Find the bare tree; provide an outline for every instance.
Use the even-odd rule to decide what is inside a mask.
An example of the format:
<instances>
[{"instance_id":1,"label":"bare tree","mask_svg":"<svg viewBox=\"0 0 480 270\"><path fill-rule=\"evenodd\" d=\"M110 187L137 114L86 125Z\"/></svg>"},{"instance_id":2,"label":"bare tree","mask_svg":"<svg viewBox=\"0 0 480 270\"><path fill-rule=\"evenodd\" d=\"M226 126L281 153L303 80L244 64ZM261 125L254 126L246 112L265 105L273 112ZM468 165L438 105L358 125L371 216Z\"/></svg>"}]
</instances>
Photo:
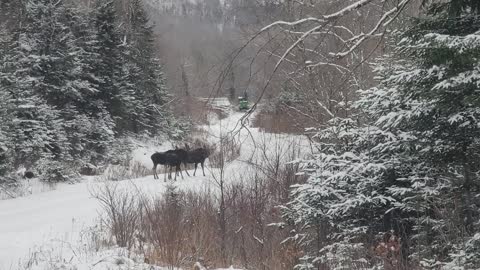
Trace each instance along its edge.
<instances>
[{"instance_id":1,"label":"bare tree","mask_svg":"<svg viewBox=\"0 0 480 270\"><path fill-rule=\"evenodd\" d=\"M321 124L335 116L349 117L356 90L368 87L372 84L373 78L368 62L383 49L384 38L393 24L419 4L417 0L364 0L334 1L314 0L312 1L285 1L280 4L279 13L275 21L269 23L254 34L244 47L257 47L259 61L268 61L268 76L265 77L254 106L244 117L242 122L256 109L259 101L267 97L276 97L277 104L317 124ZM270 90L276 91L272 96Z\"/></svg>"}]
</instances>

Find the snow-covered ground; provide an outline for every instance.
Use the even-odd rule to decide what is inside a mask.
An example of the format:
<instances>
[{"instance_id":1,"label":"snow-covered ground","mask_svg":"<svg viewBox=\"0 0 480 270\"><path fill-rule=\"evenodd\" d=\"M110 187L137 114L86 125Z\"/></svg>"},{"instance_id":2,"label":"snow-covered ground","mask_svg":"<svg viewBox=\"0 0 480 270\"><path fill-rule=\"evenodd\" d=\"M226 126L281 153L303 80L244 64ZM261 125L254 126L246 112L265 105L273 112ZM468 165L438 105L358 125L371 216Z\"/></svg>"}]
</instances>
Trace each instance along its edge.
<instances>
[{"instance_id":1,"label":"snow-covered ground","mask_svg":"<svg viewBox=\"0 0 480 270\"><path fill-rule=\"evenodd\" d=\"M73 252L68 247L64 248L66 243L75 243L81 240L82 233L98 223L97 219L99 215L100 205L98 201L92 197L91 192L107 183L99 182L93 179L89 179L77 184L67 185L61 185L55 190L9 200L0 201L0 270L14 269L24 259L28 259L34 256L43 256L42 251L43 246L48 246L49 249L55 248L62 249L63 254L58 254L66 256ZM150 176L142 178L122 181L107 184L118 184L120 188L131 189L138 189L142 192L149 194L159 193L165 190L166 185L163 181L155 180ZM194 177L187 177L183 180L177 179L176 186L182 190L200 190L206 188L210 185L207 177L198 176Z\"/></svg>"},{"instance_id":2,"label":"snow-covered ground","mask_svg":"<svg viewBox=\"0 0 480 270\"><path fill-rule=\"evenodd\" d=\"M103 182L96 178L87 178L78 184L62 184L57 186L55 190L41 192L18 198L0 201L0 270L21 269L28 261L33 262L46 259L41 257L53 257L48 260L55 261L58 257L60 261L69 259L78 261L74 269L107 269L103 260L115 260L115 255L94 255L86 257L79 254L84 245L85 233L98 223L100 205L98 201L92 197L91 192L106 184L113 184ZM292 145L301 145L302 151L306 151L308 147L307 141L301 136L262 133L256 129L238 130L242 113L230 111L227 118L216 121L209 126L203 127L206 132L208 140L212 143L218 143L219 138L227 134L234 134L237 141L241 143L241 152L239 158L226 166L226 173L230 179L238 179L246 173L242 166L247 166L248 162L269 154L278 155L278 151L289 152ZM160 180L154 180L152 176L115 182L119 187L127 189L136 189L146 193L157 194L165 190L167 185L160 174ZM174 185L183 190L198 190L215 189L216 184L212 177L216 170L206 169L207 176L203 177L199 170L196 177L184 175L185 179L178 178ZM133 154L134 159L148 168L152 167L150 157L153 152L166 149L151 149L139 147ZM131 267L114 269L143 269L140 264L137 268ZM130 262L125 262L124 266L128 266ZM263 151L258 150L262 144Z\"/></svg>"}]
</instances>

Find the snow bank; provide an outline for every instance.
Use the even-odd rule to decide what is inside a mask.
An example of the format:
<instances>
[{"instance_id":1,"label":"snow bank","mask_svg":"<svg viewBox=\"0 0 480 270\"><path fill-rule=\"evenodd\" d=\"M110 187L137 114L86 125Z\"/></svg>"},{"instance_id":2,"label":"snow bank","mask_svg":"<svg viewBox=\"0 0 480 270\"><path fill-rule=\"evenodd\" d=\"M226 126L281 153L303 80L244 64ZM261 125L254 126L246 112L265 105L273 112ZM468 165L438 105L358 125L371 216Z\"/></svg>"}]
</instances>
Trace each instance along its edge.
<instances>
[{"instance_id":1,"label":"snow bank","mask_svg":"<svg viewBox=\"0 0 480 270\"><path fill-rule=\"evenodd\" d=\"M77 184L69 185L61 185L55 190L14 199L0 201L0 269L10 269L31 255L32 250L39 249L47 243L50 247L57 242L57 249L62 249L63 243L79 241L84 230L97 223L100 210L99 202L91 196L91 192L106 184L95 179L90 179ZM121 188L129 190L137 190L148 195L155 196L164 191L169 182L164 182L160 174L160 180L154 180L152 176L137 179L114 182L108 182L107 184L117 185ZM185 177L184 181L179 177L174 184L181 190L201 191L215 188L214 184L205 176ZM57 240L52 243L52 239Z\"/></svg>"},{"instance_id":2,"label":"snow bank","mask_svg":"<svg viewBox=\"0 0 480 270\"><path fill-rule=\"evenodd\" d=\"M19 270L97 270L110 270L114 269L119 270L171 270L171 268L150 265L143 262L141 257L131 258L129 256L128 251L120 248L105 250L93 253L82 253L82 251L73 252L65 251L59 253L53 250L40 250L36 252L44 252L40 255L33 255L30 262L21 266L23 268L16 268Z\"/></svg>"}]
</instances>

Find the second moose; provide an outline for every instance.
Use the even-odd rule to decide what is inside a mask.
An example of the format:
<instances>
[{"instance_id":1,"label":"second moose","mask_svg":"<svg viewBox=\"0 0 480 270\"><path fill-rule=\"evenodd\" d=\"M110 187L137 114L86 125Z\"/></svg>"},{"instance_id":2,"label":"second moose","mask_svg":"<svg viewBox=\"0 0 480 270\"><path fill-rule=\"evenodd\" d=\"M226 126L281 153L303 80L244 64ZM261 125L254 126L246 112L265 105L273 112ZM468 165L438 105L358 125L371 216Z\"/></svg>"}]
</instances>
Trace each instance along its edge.
<instances>
[{"instance_id":1,"label":"second moose","mask_svg":"<svg viewBox=\"0 0 480 270\"><path fill-rule=\"evenodd\" d=\"M185 146L186 149L188 154L187 155L186 162L184 162L185 166L189 163L191 164L195 164L194 177L196 172L198 164L200 163L202 168L203 176L205 176L204 167L204 163L206 159L210 156L210 152L208 148L204 147L193 149L195 150L190 150L189 146L186 143Z\"/></svg>"}]
</instances>

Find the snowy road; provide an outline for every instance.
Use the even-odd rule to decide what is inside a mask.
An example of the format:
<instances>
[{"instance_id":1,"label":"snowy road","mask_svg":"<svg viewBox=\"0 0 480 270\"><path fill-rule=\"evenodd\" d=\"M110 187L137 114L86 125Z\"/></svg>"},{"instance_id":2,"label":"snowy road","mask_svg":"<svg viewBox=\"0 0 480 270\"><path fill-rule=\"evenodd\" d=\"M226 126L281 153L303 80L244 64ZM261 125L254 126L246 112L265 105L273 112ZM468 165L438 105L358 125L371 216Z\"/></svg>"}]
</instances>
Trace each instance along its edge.
<instances>
[{"instance_id":1,"label":"snowy road","mask_svg":"<svg viewBox=\"0 0 480 270\"><path fill-rule=\"evenodd\" d=\"M0 201L0 269L10 269L12 265L20 260L28 257L30 249L42 244L53 239L69 240L77 235L86 224L92 224L97 215L98 203L90 195L87 189L87 183L72 185L62 185L56 190L15 199Z\"/></svg>"}]
</instances>

